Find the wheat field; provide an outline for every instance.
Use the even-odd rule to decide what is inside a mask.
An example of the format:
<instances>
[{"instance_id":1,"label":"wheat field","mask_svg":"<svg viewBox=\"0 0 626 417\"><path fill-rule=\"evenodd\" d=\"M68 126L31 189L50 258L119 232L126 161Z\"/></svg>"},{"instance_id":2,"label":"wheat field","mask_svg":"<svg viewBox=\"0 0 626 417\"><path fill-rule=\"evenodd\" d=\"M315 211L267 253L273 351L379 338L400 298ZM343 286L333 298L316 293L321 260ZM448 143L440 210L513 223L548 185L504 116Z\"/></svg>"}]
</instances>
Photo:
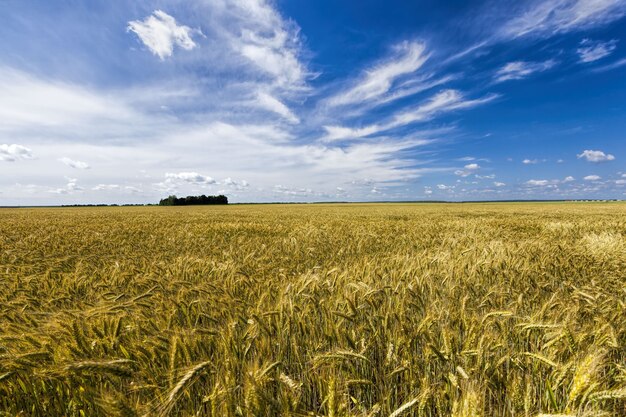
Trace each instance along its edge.
<instances>
[{"instance_id":1,"label":"wheat field","mask_svg":"<svg viewBox=\"0 0 626 417\"><path fill-rule=\"evenodd\" d=\"M455 416L626 416L626 204L619 203L234 205L221 207L165 207L4 209L0 211L0 416Z\"/></svg>"}]
</instances>

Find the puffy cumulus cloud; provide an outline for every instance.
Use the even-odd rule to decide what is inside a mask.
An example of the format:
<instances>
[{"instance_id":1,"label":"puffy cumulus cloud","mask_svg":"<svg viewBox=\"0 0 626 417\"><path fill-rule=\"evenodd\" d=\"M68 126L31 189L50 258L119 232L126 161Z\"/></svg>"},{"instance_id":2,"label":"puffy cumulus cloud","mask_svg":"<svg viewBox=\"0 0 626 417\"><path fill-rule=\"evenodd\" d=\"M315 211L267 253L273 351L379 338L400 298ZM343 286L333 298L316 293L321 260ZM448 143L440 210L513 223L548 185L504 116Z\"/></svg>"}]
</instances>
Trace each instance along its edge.
<instances>
[{"instance_id":1,"label":"puffy cumulus cloud","mask_svg":"<svg viewBox=\"0 0 626 417\"><path fill-rule=\"evenodd\" d=\"M585 63L593 62L606 57L613 53L617 46L617 40L601 41L595 41L588 39L583 39L580 44L580 46L577 50L580 62Z\"/></svg>"},{"instance_id":2,"label":"puffy cumulus cloud","mask_svg":"<svg viewBox=\"0 0 626 417\"><path fill-rule=\"evenodd\" d=\"M498 187L502 187L506 186L506 184L502 182L494 182L494 184L493 182L494 186Z\"/></svg>"},{"instance_id":3,"label":"puffy cumulus cloud","mask_svg":"<svg viewBox=\"0 0 626 417\"><path fill-rule=\"evenodd\" d=\"M586 181L597 181L601 180L601 177L597 175L589 175L582 178Z\"/></svg>"},{"instance_id":4,"label":"puffy cumulus cloud","mask_svg":"<svg viewBox=\"0 0 626 417\"><path fill-rule=\"evenodd\" d=\"M88 163L70 159L72 158L64 157L59 159L61 162L70 167L78 169L90 169L90 167Z\"/></svg>"},{"instance_id":5,"label":"puffy cumulus cloud","mask_svg":"<svg viewBox=\"0 0 626 417\"><path fill-rule=\"evenodd\" d=\"M526 181L526 183L525 184L532 187L544 187L552 184L553 182L549 180L538 180L533 179Z\"/></svg>"},{"instance_id":6,"label":"puffy cumulus cloud","mask_svg":"<svg viewBox=\"0 0 626 417\"><path fill-rule=\"evenodd\" d=\"M235 180L229 177L225 179L224 178L223 184L232 188L234 188L238 190L242 190L247 188L251 185L245 180Z\"/></svg>"},{"instance_id":7,"label":"puffy cumulus cloud","mask_svg":"<svg viewBox=\"0 0 626 417\"><path fill-rule=\"evenodd\" d=\"M437 187L439 190L448 191L452 191L456 188L455 186L451 186L444 184L438 184Z\"/></svg>"},{"instance_id":8,"label":"puffy cumulus cloud","mask_svg":"<svg viewBox=\"0 0 626 417\"><path fill-rule=\"evenodd\" d=\"M290 187L278 184L273 187L271 191L276 194L281 194L291 196L299 196L303 197L319 195L321 193L315 191L310 188L304 188Z\"/></svg>"},{"instance_id":9,"label":"puffy cumulus cloud","mask_svg":"<svg viewBox=\"0 0 626 417\"><path fill-rule=\"evenodd\" d=\"M564 178L562 182L565 183L571 182L575 181L575 178L572 176L568 176Z\"/></svg>"},{"instance_id":10,"label":"puffy cumulus cloud","mask_svg":"<svg viewBox=\"0 0 626 417\"><path fill-rule=\"evenodd\" d=\"M535 164L539 163L539 160L537 159L532 159L532 160L527 158L522 161L522 163L527 165L531 164Z\"/></svg>"},{"instance_id":11,"label":"puffy cumulus cloud","mask_svg":"<svg viewBox=\"0 0 626 417\"><path fill-rule=\"evenodd\" d=\"M518 80L523 79L535 73L542 72L554 67L557 63L556 61L551 59L543 62L529 62L519 61L511 62L506 64L495 73L495 82L501 82L509 80Z\"/></svg>"},{"instance_id":12,"label":"puffy cumulus cloud","mask_svg":"<svg viewBox=\"0 0 626 417\"><path fill-rule=\"evenodd\" d=\"M455 175L463 177L467 177L471 175L476 173L481 168L479 164L475 163L473 163L465 165L463 169L455 171Z\"/></svg>"},{"instance_id":13,"label":"puffy cumulus cloud","mask_svg":"<svg viewBox=\"0 0 626 417\"><path fill-rule=\"evenodd\" d=\"M192 38L193 33L201 34L200 30L194 30L187 26L177 24L175 18L160 10L155 10L151 15L142 20L137 20L128 22L127 29L135 33L146 47L155 55L162 60L172 55L175 46L188 50L193 49L196 45Z\"/></svg>"},{"instance_id":14,"label":"puffy cumulus cloud","mask_svg":"<svg viewBox=\"0 0 626 417\"><path fill-rule=\"evenodd\" d=\"M576 155L580 159L584 159L589 162L597 163L611 161L615 160L614 155L605 153L605 152L598 150L584 150L581 154Z\"/></svg>"},{"instance_id":15,"label":"puffy cumulus cloud","mask_svg":"<svg viewBox=\"0 0 626 417\"><path fill-rule=\"evenodd\" d=\"M49 189L48 191L51 193L56 194L74 194L72 193L83 191L83 188L81 187L77 184L78 180L73 178L66 177L67 183L65 186L66 187Z\"/></svg>"},{"instance_id":16,"label":"puffy cumulus cloud","mask_svg":"<svg viewBox=\"0 0 626 417\"><path fill-rule=\"evenodd\" d=\"M32 150L28 148L21 145L13 144L0 144L0 161L6 161L13 162L17 160L24 159L29 159L33 158Z\"/></svg>"},{"instance_id":17,"label":"puffy cumulus cloud","mask_svg":"<svg viewBox=\"0 0 626 417\"><path fill-rule=\"evenodd\" d=\"M215 184L218 182L211 177L202 175L196 172L180 172L178 173L166 173L165 176L166 180L175 181L179 181L188 183L201 184Z\"/></svg>"}]
</instances>

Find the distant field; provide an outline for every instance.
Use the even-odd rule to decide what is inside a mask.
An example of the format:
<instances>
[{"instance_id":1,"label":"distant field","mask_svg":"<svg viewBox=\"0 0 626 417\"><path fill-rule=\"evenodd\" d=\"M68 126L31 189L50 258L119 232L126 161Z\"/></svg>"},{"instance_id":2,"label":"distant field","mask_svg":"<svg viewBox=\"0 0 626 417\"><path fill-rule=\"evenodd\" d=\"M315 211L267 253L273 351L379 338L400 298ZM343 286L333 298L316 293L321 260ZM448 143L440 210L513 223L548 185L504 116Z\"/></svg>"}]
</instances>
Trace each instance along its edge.
<instances>
[{"instance_id":1,"label":"distant field","mask_svg":"<svg viewBox=\"0 0 626 417\"><path fill-rule=\"evenodd\" d=\"M0 209L0 415L13 416L386 416L530 416L545 415L626 416L626 203L496 203L492 204L386 204L20 209Z\"/></svg>"}]
</instances>

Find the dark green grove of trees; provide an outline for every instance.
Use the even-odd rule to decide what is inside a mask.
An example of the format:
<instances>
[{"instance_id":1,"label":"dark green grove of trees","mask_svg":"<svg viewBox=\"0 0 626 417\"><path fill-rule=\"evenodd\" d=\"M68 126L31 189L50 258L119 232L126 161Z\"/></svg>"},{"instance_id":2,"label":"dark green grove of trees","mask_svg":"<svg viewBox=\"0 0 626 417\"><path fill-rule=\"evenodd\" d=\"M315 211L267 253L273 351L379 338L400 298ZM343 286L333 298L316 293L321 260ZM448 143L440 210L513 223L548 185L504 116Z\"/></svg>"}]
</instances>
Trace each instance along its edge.
<instances>
[{"instance_id":1,"label":"dark green grove of trees","mask_svg":"<svg viewBox=\"0 0 626 417\"><path fill-rule=\"evenodd\" d=\"M228 204L228 200L226 196L222 195L214 196L208 196L204 195L198 196L189 196L182 198L177 198L174 194L164 199L160 200L159 205L164 206L174 206L197 205L213 205Z\"/></svg>"}]
</instances>

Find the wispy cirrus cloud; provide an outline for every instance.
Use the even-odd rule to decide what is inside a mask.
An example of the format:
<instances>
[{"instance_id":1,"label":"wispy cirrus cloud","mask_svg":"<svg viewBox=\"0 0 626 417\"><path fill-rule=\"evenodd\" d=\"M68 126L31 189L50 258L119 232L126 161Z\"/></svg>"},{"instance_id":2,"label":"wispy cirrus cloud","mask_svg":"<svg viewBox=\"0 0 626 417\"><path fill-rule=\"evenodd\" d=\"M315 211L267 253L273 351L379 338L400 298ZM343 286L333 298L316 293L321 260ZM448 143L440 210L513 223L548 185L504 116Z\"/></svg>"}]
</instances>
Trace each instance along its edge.
<instances>
[{"instance_id":1,"label":"wispy cirrus cloud","mask_svg":"<svg viewBox=\"0 0 626 417\"><path fill-rule=\"evenodd\" d=\"M366 69L363 76L351 87L331 97L326 101L329 106L339 106L359 104L370 101L380 100L386 96L400 77L415 73L427 60L429 56L426 52L426 45L421 42L402 42L393 47L393 55L371 68ZM410 95L412 90L408 87L395 93L396 97Z\"/></svg>"},{"instance_id":2,"label":"wispy cirrus cloud","mask_svg":"<svg viewBox=\"0 0 626 417\"><path fill-rule=\"evenodd\" d=\"M592 71L597 72L603 72L608 71L625 66L626 66L626 58L623 58L609 64L598 67L593 69Z\"/></svg>"},{"instance_id":3,"label":"wispy cirrus cloud","mask_svg":"<svg viewBox=\"0 0 626 417\"><path fill-rule=\"evenodd\" d=\"M349 128L341 126L323 126L327 133L323 140L326 141L332 141L365 137L414 123L429 121L440 114L462 109L469 109L492 101L500 97L496 94L489 94L477 99L467 99L462 92L452 89L447 89L436 94L412 110L407 110L398 112L391 116L389 120L380 124L374 124L358 128Z\"/></svg>"},{"instance_id":4,"label":"wispy cirrus cloud","mask_svg":"<svg viewBox=\"0 0 626 417\"><path fill-rule=\"evenodd\" d=\"M468 99L460 90L448 89L440 92L431 97L428 101L420 105L414 110L405 111L395 115L390 127L395 127L405 125L411 123L430 120L439 114L457 110L473 108L490 102L498 98L499 94L489 94L477 99Z\"/></svg>"},{"instance_id":5,"label":"wispy cirrus cloud","mask_svg":"<svg viewBox=\"0 0 626 417\"><path fill-rule=\"evenodd\" d=\"M259 92L255 98L255 102L259 107L274 113L278 114L291 123L298 124L300 120L285 104L270 94L265 92Z\"/></svg>"},{"instance_id":6,"label":"wispy cirrus cloud","mask_svg":"<svg viewBox=\"0 0 626 417\"><path fill-rule=\"evenodd\" d=\"M495 82L501 82L511 80L518 80L526 78L535 73L546 71L554 67L557 63L555 60L550 59L543 62L534 62L516 61L507 63L496 72L494 76Z\"/></svg>"},{"instance_id":7,"label":"wispy cirrus cloud","mask_svg":"<svg viewBox=\"0 0 626 417\"><path fill-rule=\"evenodd\" d=\"M595 41L586 38L581 41L577 52L579 56L579 61L583 63L590 63L606 57L613 53L617 46L617 40L601 41Z\"/></svg>"},{"instance_id":8,"label":"wispy cirrus cloud","mask_svg":"<svg viewBox=\"0 0 626 417\"><path fill-rule=\"evenodd\" d=\"M622 0L555 0L549 1L535 0L528 2L524 2L522 11L519 15L511 19L498 30L498 37L505 39L513 39L525 36L549 36L559 33L564 33L587 29L609 23L618 20L626 14L626 3Z\"/></svg>"},{"instance_id":9,"label":"wispy cirrus cloud","mask_svg":"<svg viewBox=\"0 0 626 417\"><path fill-rule=\"evenodd\" d=\"M160 10L155 10L151 15L142 20L136 20L128 22L127 30L135 33L141 41L151 52L162 60L173 55L174 46L177 46L185 50L190 50L197 46L191 37L195 34L202 35L201 31L197 29L192 29L187 26L178 24L175 18Z\"/></svg>"},{"instance_id":10,"label":"wispy cirrus cloud","mask_svg":"<svg viewBox=\"0 0 626 417\"><path fill-rule=\"evenodd\" d=\"M292 21L284 19L276 9L268 2L264 0L231 0L231 1L211 3L212 11L222 18L221 33L228 41L233 49L247 59L260 70L268 76L272 78L278 87L290 89L300 89L304 87L307 79L314 75L306 66L301 59L303 48L299 33L299 27Z\"/></svg>"}]
</instances>

